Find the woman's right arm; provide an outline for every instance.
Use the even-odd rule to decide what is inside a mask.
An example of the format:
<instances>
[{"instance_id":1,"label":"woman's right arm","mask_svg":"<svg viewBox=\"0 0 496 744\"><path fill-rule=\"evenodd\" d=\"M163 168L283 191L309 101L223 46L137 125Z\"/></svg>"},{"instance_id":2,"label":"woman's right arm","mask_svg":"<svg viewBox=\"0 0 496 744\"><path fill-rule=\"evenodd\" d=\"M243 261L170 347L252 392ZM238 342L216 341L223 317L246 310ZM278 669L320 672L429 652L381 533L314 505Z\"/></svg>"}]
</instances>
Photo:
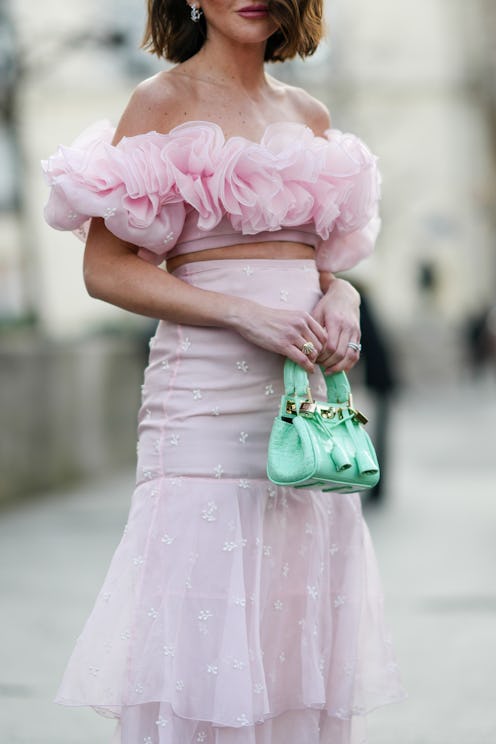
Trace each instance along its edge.
<instances>
[{"instance_id":1,"label":"woman's right arm","mask_svg":"<svg viewBox=\"0 0 496 744\"><path fill-rule=\"evenodd\" d=\"M117 238L108 230L102 219L92 219L84 256L84 280L88 291L91 296L138 314L188 325L225 327L235 331L251 342L265 349L287 356L311 372L314 366L311 360L300 351L305 341L312 341L319 354L326 340L326 333L318 321L309 314L297 311L273 309L243 298L196 288L138 257L136 247Z\"/></svg>"}]
</instances>

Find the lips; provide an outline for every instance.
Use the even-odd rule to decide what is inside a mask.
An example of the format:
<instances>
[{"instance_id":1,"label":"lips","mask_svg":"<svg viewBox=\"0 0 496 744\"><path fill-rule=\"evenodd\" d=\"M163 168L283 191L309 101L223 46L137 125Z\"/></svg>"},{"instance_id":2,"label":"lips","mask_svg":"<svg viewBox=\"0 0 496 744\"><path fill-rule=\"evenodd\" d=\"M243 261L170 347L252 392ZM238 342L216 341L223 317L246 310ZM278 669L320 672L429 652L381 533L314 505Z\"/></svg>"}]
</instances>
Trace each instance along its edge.
<instances>
[{"instance_id":1,"label":"lips","mask_svg":"<svg viewBox=\"0 0 496 744\"><path fill-rule=\"evenodd\" d=\"M245 17L262 17L268 15L268 8L266 4L254 4L252 5L246 6L237 11L239 14Z\"/></svg>"}]
</instances>

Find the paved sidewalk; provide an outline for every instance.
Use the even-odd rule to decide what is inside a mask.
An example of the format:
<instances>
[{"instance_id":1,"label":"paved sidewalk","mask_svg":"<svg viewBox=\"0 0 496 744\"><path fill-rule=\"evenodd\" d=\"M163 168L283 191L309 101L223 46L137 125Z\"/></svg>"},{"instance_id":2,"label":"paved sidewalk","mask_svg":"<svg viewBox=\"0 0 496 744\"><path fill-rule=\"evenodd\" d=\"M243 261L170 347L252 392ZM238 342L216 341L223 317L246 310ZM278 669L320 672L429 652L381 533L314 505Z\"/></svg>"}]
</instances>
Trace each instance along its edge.
<instances>
[{"instance_id":1,"label":"paved sidewalk","mask_svg":"<svg viewBox=\"0 0 496 744\"><path fill-rule=\"evenodd\" d=\"M496 408L496 384L483 390L454 389L437 391L423 398L410 394L399 401L393 417L391 464L388 499L382 508L365 508L380 563L386 595L386 611L410 700L379 710L370 716L370 744L496 744L496 458L493 433ZM0 590L2 598L0 648L0 744L110 744L114 724L85 709L65 709L51 703L68 654L95 597L124 524L133 484L133 471L29 502L0 516Z\"/></svg>"}]
</instances>

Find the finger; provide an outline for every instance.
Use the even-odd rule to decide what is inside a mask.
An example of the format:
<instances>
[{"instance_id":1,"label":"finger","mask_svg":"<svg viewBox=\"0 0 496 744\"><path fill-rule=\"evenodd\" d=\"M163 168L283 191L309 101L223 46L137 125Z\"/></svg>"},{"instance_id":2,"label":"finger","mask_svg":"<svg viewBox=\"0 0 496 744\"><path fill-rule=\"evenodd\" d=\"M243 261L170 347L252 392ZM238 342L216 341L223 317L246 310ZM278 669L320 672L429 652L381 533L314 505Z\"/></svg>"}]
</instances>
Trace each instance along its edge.
<instances>
[{"instance_id":1,"label":"finger","mask_svg":"<svg viewBox=\"0 0 496 744\"><path fill-rule=\"evenodd\" d=\"M322 361L325 367L329 368L341 362L346 354L347 350L346 345L346 337L343 332L340 330L334 332L333 336L329 338L321 356L322 356Z\"/></svg>"},{"instance_id":2,"label":"finger","mask_svg":"<svg viewBox=\"0 0 496 744\"><path fill-rule=\"evenodd\" d=\"M327 375L336 373L342 371L348 372L356 365L360 358L351 358L347 355L342 361L329 367L325 369L325 374Z\"/></svg>"},{"instance_id":3,"label":"finger","mask_svg":"<svg viewBox=\"0 0 496 744\"><path fill-rule=\"evenodd\" d=\"M308 325L309 329L319 340L320 346L324 346L326 343L328 338L328 334L326 329L312 316L308 314Z\"/></svg>"},{"instance_id":4,"label":"finger","mask_svg":"<svg viewBox=\"0 0 496 744\"><path fill-rule=\"evenodd\" d=\"M315 360L322 351L326 342L326 331L318 324L308 323L301 329L299 335L295 338L294 342L297 347L305 353L304 345L309 345L310 343L313 348L308 355Z\"/></svg>"},{"instance_id":5,"label":"finger","mask_svg":"<svg viewBox=\"0 0 496 744\"><path fill-rule=\"evenodd\" d=\"M348 345L351 343L359 345L361 341L358 340L354 341L348 341L344 350L344 354L341 359L329 359L326 368L326 373L332 373L342 371L349 371L352 367L356 365L360 358L360 349L356 349ZM340 339L340 351L342 350L341 341ZM355 337L356 339L356 332Z\"/></svg>"},{"instance_id":6,"label":"finger","mask_svg":"<svg viewBox=\"0 0 496 744\"><path fill-rule=\"evenodd\" d=\"M303 353L300 349L293 345L286 355L286 356L296 363L302 367L309 373L313 373L315 369L315 365L311 358Z\"/></svg>"},{"instance_id":7,"label":"finger","mask_svg":"<svg viewBox=\"0 0 496 744\"><path fill-rule=\"evenodd\" d=\"M303 316L299 315L294 329L296 333L292 339L290 348L285 350L287 356L301 366L308 372L313 373L315 366L315 362L318 356L322 351L327 339L327 332L319 323L306 312ZM304 352L305 345L313 347L309 349L309 353Z\"/></svg>"},{"instance_id":8,"label":"finger","mask_svg":"<svg viewBox=\"0 0 496 744\"><path fill-rule=\"evenodd\" d=\"M360 357L361 345L360 341L361 337L360 329L356 330L352 330L349 334L346 344L346 356L350 357L356 363Z\"/></svg>"},{"instance_id":9,"label":"finger","mask_svg":"<svg viewBox=\"0 0 496 744\"><path fill-rule=\"evenodd\" d=\"M343 361L347 355L347 349L344 334L340 333L337 339L336 345L329 348L329 343L321 356L323 358L318 360L324 367L327 373L328 370L338 371L334 368Z\"/></svg>"},{"instance_id":10,"label":"finger","mask_svg":"<svg viewBox=\"0 0 496 744\"><path fill-rule=\"evenodd\" d=\"M324 371L326 374L331 369L334 363L329 356L325 358L320 358L316 361L319 365Z\"/></svg>"},{"instance_id":11,"label":"finger","mask_svg":"<svg viewBox=\"0 0 496 744\"><path fill-rule=\"evenodd\" d=\"M317 337L309 332L307 332L307 337L300 337L295 343L296 348L302 352L305 356L315 362L322 351L322 345Z\"/></svg>"}]
</instances>

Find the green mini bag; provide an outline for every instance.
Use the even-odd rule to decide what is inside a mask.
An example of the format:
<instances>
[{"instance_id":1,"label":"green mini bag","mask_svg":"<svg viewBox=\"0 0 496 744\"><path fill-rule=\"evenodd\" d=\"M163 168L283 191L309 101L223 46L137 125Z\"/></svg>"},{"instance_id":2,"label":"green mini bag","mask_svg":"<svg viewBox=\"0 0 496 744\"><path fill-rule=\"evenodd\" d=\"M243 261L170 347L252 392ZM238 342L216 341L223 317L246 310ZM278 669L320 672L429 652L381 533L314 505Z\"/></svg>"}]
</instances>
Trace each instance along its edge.
<instances>
[{"instance_id":1,"label":"green mini bag","mask_svg":"<svg viewBox=\"0 0 496 744\"><path fill-rule=\"evenodd\" d=\"M285 394L281 398L280 414L275 419L269 440L267 470L268 477L274 484L298 487L317 488L324 491L355 492L370 489L379 482L380 472L374 447L363 426L368 421L361 413L353 408L350 385L345 372L324 376L327 388L327 402L317 402L313 400L307 374L303 368L287 358L284 367Z\"/></svg>"}]
</instances>

